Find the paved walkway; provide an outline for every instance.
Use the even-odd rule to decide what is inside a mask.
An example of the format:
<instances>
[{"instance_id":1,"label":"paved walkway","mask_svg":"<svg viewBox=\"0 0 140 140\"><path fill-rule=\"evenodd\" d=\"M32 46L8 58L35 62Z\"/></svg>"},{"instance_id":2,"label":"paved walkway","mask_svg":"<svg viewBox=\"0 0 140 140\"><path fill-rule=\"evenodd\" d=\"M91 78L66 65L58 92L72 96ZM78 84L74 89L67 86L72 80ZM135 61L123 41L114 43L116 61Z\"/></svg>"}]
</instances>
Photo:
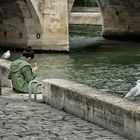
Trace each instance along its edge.
<instances>
[{"instance_id":1,"label":"paved walkway","mask_svg":"<svg viewBox=\"0 0 140 140\"><path fill-rule=\"evenodd\" d=\"M3 94L0 98L0 140L127 140L127 139L102 128L98 126L71 115L61 111L55 109L45 104L41 103L39 103L28 100L28 97L24 95L12 93L11 89L8 89L4 88L3 90Z\"/></svg>"}]
</instances>

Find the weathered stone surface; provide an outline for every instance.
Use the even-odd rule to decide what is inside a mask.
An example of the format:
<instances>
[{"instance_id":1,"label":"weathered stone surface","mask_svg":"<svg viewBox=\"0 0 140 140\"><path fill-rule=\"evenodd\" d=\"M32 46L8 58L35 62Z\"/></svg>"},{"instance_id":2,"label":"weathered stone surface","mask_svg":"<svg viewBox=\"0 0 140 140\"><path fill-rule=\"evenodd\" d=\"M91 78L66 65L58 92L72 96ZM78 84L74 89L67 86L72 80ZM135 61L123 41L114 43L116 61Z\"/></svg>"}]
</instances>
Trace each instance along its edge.
<instances>
[{"instance_id":1,"label":"weathered stone surface","mask_svg":"<svg viewBox=\"0 0 140 140\"><path fill-rule=\"evenodd\" d=\"M128 101L119 97L108 94L91 87L85 85L70 81L61 79L49 79L42 82L44 82L44 86L43 97L47 104L49 104L54 107L65 111L73 114L87 120L91 122L93 122L119 134L124 135L131 139L135 140L139 140L140 138L140 126L139 128L140 120L140 103L138 102L134 102Z\"/></svg>"},{"instance_id":2,"label":"weathered stone surface","mask_svg":"<svg viewBox=\"0 0 140 140\"><path fill-rule=\"evenodd\" d=\"M47 0L46 2L45 0L44 13L44 20L43 33L44 33L42 45L48 44L47 45L47 46L50 50L54 50L56 47L56 50L64 50L69 51L69 46L68 23L68 4L66 0Z\"/></svg>"},{"instance_id":3,"label":"weathered stone surface","mask_svg":"<svg viewBox=\"0 0 140 140\"><path fill-rule=\"evenodd\" d=\"M43 103L31 102L33 101L28 100L27 96L20 94L16 94L11 91L11 89L5 88L3 88L3 96L1 96L0 101L0 139L3 140L127 140L127 139L102 128L94 124L90 123L87 122L76 117L61 111L55 109Z\"/></svg>"},{"instance_id":4,"label":"weathered stone surface","mask_svg":"<svg viewBox=\"0 0 140 140\"><path fill-rule=\"evenodd\" d=\"M32 6L32 3L27 3L27 1L10 0L4 0L6 1L2 1L0 7L0 18L1 22L0 31L0 45L3 46L7 45L14 47L23 47L26 45L33 45L39 42L41 45L41 40L36 38L36 34L39 33L41 33L41 27L37 16L35 13L35 11ZM33 38L29 38L32 36L33 36Z\"/></svg>"},{"instance_id":5,"label":"weathered stone surface","mask_svg":"<svg viewBox=\"0 0 140 140\"><path fill-rule=\"evenodd\" d=\"M11 62L6 60L0 59L0 76L1 86L4 87L12 87L11 82L12 81L8 79L8 77L10 70L10 66Z\"/></svg>"},{"instance_id":6,"label":"weathered stone surface","mask_svg":"<svg viewBox=\"0 0 140 140\"><path fill-rule=\"evenodd\" d=\"M139 21L140 15L140 11L139 13L140 5L140 1L136 0L126 0L128 1L120 0L106 0L108 1L101 0L97 0L101 10L103 19L103 36L107 38L118 38L123 40L124 39L138 39L139 41L140 33L140 19Z\"/></svg>"},{"instance_id":7,"label":"weathered stone surface","mask_svg":"<svg viewBox=\"0 0 140 140\"><path fill-rule=\"evenodd\" d=\"M66 0L26 0L20 0L22 1L16 0L4 0L6 1L1 1L0 10L0 43L1 47L6 45L15 48L22 48L26 46L30 45L34 47L34 49L41 50L50 50L65 51L69 51L69 47L68 28L68 4Z\"/></svg>"},{"instance_id":8,"label":"weathered stone surface","mask_svg":"<svg viewBox=\"0 0 140 140\"><path fill-rule=\"evenodd\" d=\"M68 4L69 10L68 9L69 13L70 14L75 0L68 0Z\"/></svg>"},{"instance_id":9,"label":"weathered stone surface","mask_svg":"<svg viewBox=\"0 0 140 140\"><path fill-rule=\"evenodd\" d=\"M80 24L83 25L89 25L87 24L92 25L102 25L102 17L100 12L95 12L97 13L93 12L85 12L87 13L79 12L72 12L69 17L69 24L72 24L77 25L75 24L80 25Z\"/></svg>"},{"instance_id":10,"label":"weathered stone surface","mask_svg":"<svg viewBox=\"0 0 140 140\"><path fill-rule=\"evenodd\" d=\"M121 0L115 1L117 0L110 0L106 1L102 0L97 0L102 14L97 16L83 13L83 15L75 14L76 15L71 14L71 10L74 2L74 0L31 0L1 0L0 9L0 46L9 46L12 48L22 48L28 45L34 46L34 49L41 50L50 50L65 51L69 51L69 36L68 23L79 24L96 24L94 23L100 24L102 21L103 32L103 36L106 38L130 39L135 39L139 40L140 34L140 19L139 21L140 13L139 11L140 7L140 1L136 0L129 0L125 1Z\"/></svg>"},{"instance_id":11,"label":"weathered stone surface","mask_svg":"<svg viewBox=\"0 0 140 140\"><path fill-rule=\"evenodd\" d=\"M0 75L0 95L2 95L1 84L1 72Z\"/></svg>"}]
</instances>

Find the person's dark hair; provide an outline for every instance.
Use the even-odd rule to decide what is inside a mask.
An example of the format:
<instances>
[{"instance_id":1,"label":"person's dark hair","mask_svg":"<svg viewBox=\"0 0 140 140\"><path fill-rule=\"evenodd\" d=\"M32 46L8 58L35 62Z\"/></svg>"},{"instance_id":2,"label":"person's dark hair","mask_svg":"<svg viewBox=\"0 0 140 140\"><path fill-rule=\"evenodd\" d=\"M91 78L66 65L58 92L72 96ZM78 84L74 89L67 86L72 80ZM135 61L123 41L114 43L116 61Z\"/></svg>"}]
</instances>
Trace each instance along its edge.
<instances>
[{"instance_id":1,"label":"person's dark hair","mask_svg":"<svg viewBox=\"0 0 140 140\"><path fill-rule=\"evenodd\" d=\"M34 52L31 47L32 46L27 46L29 47L26 47L22 54L23 56L27 58L30 57L31 57L32 60L34 57Z\"/></svg>"}]
</instances>

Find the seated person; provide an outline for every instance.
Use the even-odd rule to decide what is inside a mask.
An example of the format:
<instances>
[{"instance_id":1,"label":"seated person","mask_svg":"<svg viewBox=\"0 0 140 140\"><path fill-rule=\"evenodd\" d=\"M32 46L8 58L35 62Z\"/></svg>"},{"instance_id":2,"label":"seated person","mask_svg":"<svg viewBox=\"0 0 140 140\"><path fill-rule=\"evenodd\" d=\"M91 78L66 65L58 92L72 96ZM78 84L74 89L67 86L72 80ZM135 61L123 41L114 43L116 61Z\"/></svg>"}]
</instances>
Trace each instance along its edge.
<instances>
[{"instance_id":1,"label":"seated person","mask_svg":"<svg viewBox=\"0 0 140 140\"><path fill-rule=\"evenodd\" d=\"M30 64L30 62L34 57L34 53L31 47L27 47L27 49L26 47L22 54L23 56L16 60L11 63L10 70L9 79L11 79L13 88L14 91L22 93L26 93L28 92L28 88L30 81L34 80L36 76L35 75L33 71L34 70L36 70L38 68L37 65L34 65L34 69L33 70Z\"/></svg>"}]
</instances>

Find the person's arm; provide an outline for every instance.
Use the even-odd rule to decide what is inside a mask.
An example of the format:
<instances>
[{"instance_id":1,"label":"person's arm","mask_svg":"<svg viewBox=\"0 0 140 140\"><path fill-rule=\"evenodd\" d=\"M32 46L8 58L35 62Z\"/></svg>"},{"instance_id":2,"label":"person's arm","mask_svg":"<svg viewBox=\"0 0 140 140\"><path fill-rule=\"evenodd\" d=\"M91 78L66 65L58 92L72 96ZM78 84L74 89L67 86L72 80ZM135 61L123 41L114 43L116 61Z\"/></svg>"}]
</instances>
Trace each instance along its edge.
<instances>
[{"instance_id":1,"label":"person's arm","mask_svg":"<svg viewBox=\"0 0 140 140\"><path fill-rule=\"evenodd\" d=\"M35 75L32 71L32 68L29 66L24 66L26 67L22 68L23 74L25 78L28 83L32 80L35 79L36 76Z\"/></svg>"}]
</instances>

